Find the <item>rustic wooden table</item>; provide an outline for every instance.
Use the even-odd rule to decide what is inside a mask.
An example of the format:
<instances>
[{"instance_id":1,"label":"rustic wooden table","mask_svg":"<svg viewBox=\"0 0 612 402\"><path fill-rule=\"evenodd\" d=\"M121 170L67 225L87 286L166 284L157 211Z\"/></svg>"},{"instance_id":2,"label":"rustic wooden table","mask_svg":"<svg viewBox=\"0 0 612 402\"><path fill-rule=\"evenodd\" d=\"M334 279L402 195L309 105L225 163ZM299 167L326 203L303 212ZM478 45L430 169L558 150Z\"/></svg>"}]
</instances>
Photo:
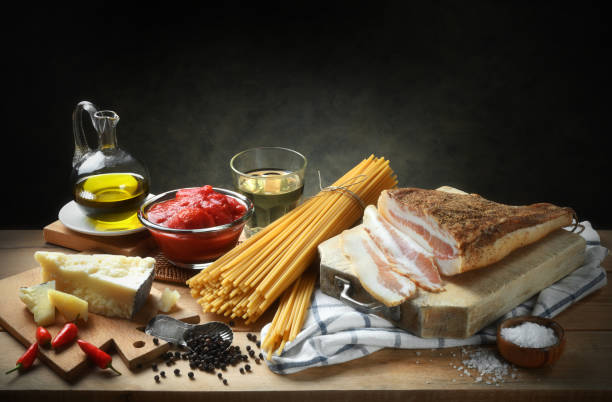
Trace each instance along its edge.
<instances>
[{"instance_id":1,"label":"rustic wooden table","mask_svg":"<svg viewBox=\"0 0 612 402\"><path fill-rule=\"evenodd\" d=\"M255 366L252 374L241 375L237 369L230 369L225 376L230 383L227 387L215 376L197 370L195 379L191 380L185 375L190 369L185 361L179 361L176 366L164 367L168 377L158 384L153 379L154 372L148 366L137 372L130 372L122 363L118 355L114 355L114 364L124 375L116 376L93 367L74 383L67 383L38 361L29 372L19 375L0 375L0 394L3 401L28 400L86 400L90 401L131 400L209 400L318 401L329 400L354 401L356 397L365 400L417 401L522 399L526 400L612 400L612 372L609 367L612 356L612 291L610 286L606 286L560 314L556 319L566 329L567 345L564 354L553 367L544 369L518 369L516 378L508 377L498 386L475 382L473 377L462 376L454 366L461 366L462 348L431 350L405 350L385 349L366 357L339 365L306 370L293 375L281 376L272 373L263 365ZM36 267L33 257L34 250L54 250L59 248L44 243L41 230L0 230L0 279ZM5 332L0 332L0 368L5 371L12 367L25 348ZM612 249L612 231L600 231L603 246ZM249 344L244 333L236 333L236 342L244 348ZM612 270L612 258L608 257L603 264L609 275ZM178 378L171 372L178 367L183 374Z\"/></svg>"}]
</instances>

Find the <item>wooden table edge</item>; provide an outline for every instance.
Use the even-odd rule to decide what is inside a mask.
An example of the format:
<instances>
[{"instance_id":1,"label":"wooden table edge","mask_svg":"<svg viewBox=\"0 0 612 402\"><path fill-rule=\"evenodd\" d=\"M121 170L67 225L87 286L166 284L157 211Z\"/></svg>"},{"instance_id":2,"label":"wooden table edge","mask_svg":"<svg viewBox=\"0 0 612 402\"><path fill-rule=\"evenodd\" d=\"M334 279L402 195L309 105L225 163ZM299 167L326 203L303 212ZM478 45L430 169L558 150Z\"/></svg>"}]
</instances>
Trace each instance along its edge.
<instances>
[{"instance_id":1,"label":"wooden table edge","mask_svg":"<svg viewBox=\"0 0 612 402\"><path fill-rule=\"evenodd\" d=\"M44 401L76 401L85 399L89 402L105 401L170 401L218 401L229 402L250 400L272 402L306 402L341 401L354 402L356 398L366 401L380 401L399 402L416 401L421 402L434 401L438 402L464 400L481 401L505 400L540 401L609 401L612 396L612 390L575 389L537 390L495 388L489 389L397 390L297 390L267 391L263 390L219 391L184 391L150 390L125 391L103 390L94 392L87 390L3 390L0 393L9 400L35 400L42 397Z\"/></svg>"}]
</instances>

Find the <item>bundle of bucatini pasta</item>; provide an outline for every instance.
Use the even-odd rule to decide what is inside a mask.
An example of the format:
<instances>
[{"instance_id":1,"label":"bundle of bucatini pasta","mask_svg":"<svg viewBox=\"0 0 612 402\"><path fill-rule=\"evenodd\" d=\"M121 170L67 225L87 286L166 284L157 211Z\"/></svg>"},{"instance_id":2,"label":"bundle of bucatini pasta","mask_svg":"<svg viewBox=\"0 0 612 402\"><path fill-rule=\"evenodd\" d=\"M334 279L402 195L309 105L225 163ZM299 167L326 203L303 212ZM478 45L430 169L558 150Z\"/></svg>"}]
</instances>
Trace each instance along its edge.
<instances>
[{"instance_id":1,"label":"bundle of bucatini pasta","mask_svg":"<svg viewBox=\"0 0 612 402\"><path fill-rule=\"evenodd\" d=\"M267 352L267 359L270 360L272 354L275 350L279 356L282 352L287 342L294 340L301 329L306 316L306 312L309 307L312 293L315 285L318 274L316 270L310 269L300 276L289 289L286 290L281 297L277 311L269 328L265 338L261 344L262 349Z\"/></svg>"},{"instance_id":2,"label":"bundle of bucatini pasta","mask_svg":"<svg viewBox=\"0 0 612 402\"><path fill-rule=\"evenodd\" d=\"M396 187L397 180L387 160L372 155L353 168L328 188L309 199L292 211L270 224L187 281L192 295L202 307L204 312L211 312L232 317L241 317L248 323L256 321L277 298L298 279L315 258L319 244L353 225L363 215L363 207L359 200L366 204L375 204L382 190Z\"/></svg>"}]
</instances>

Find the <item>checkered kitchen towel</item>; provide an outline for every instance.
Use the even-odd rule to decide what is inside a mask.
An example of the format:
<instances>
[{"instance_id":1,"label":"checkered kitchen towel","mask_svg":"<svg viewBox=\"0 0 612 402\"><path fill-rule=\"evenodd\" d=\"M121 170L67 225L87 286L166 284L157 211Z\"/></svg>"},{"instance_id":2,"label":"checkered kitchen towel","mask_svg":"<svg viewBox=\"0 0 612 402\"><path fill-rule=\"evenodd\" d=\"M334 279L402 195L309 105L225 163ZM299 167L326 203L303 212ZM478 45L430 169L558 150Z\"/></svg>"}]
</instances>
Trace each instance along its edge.
<instances>
[{"instance_id":1,"label":"checkered kitchen towel","mask_svg":"<svg viewBox=\"0 0 612 402\"><path fill-rule=\"evenodd\" d=\"M488 326L470 338L464 339L428 339L417 337L406 331L396 328L388 321L375 315L363 314L335 299L324 294L318 288L314 293L308 315L303 328L294 341L287 343L281 356L273 355L272 360L267 362L269 368L274 372L281 374L290 374L312 367L336 364L362 357L386 347L410 349L439 348L492 343L496 341L496 329L499 321ZM609 250L601 246L598 234L591 226L589 222L583 222L585 229L581 234L587 241L585 264L572 273L515 308L499 320L514 316L533 315L548 317L554 317L569 306L607 284L606 272L600 265ZM268 323L262 330L262 340L270 325Z\"/></svg>"}]
</instances>

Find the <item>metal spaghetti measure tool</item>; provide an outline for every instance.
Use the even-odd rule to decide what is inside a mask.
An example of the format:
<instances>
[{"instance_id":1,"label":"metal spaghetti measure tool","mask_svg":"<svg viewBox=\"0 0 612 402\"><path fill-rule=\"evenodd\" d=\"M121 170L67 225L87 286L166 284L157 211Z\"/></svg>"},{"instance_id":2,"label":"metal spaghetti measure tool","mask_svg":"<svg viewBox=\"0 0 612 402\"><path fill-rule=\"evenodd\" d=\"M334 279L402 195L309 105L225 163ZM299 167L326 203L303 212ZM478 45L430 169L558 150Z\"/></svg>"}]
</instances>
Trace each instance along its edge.
<instances>
[{"instance_id":1,"label":"metal spaghetti measure tool","mask_svg":"<svg viewBox=\"0 0 612 402\"><path fill-rule=\"evenodd\" d=\"M144 332L149 335L162 339L168 342L185 346L190 348L187 340L201 335L213 337L218 336L225 342L226 348L230 346L233 340L233 332L229 326L222 322L218 322L214 321L203 324L189 324L165 315L157 315L150 320L146 327Z\"/></svg>"}]
</instances>

